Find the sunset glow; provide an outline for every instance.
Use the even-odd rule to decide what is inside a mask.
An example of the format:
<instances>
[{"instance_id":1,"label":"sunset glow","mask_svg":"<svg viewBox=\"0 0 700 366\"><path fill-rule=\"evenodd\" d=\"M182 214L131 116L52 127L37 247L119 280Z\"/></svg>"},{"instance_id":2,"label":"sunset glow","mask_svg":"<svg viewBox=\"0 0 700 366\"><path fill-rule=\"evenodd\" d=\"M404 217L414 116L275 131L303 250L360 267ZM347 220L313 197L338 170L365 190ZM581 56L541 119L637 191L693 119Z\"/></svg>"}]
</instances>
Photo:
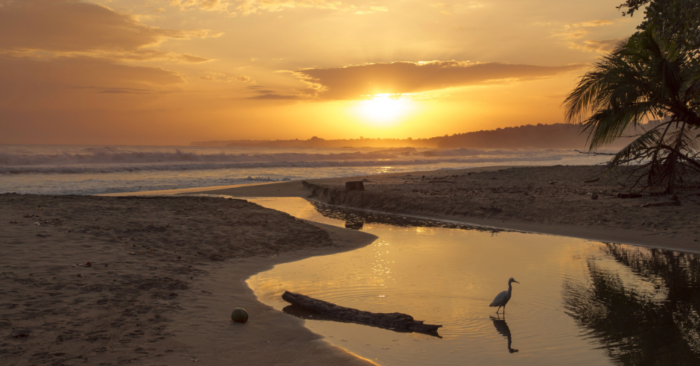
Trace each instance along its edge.
<instances>
[{"instance_id":1,"label":"sunset glow","mask_svg":"<svg viewBox=\"0 0 700 366\"><path fill-rule=\"evenodd\" d=\"M398 96L392 96L388 94L380 94L374 96L370 99L358 102L356 107L359 115L366 120L379 125L385 125L395 122L408 113L414 108L413 102L404 97Z\"/></svg>"},{"instance_id":2,"label":"sunset glow","mask_svg":"<svg viewBox=\"0 0 700 366\"><path fill-rule=\"evenodd\" d=\"M349 130L353 136L405 138L425 137L528 124L563 122L561 101L577 80L600 56L633 32L642 17L622 17L609 1L573 2L546 1L536 4L501 0L432 2L395 0L300 1L218 0L0 0L0 143L103 144L179 144L218 139L245 139L346 138Z\"/></svg>"}]
</instances>

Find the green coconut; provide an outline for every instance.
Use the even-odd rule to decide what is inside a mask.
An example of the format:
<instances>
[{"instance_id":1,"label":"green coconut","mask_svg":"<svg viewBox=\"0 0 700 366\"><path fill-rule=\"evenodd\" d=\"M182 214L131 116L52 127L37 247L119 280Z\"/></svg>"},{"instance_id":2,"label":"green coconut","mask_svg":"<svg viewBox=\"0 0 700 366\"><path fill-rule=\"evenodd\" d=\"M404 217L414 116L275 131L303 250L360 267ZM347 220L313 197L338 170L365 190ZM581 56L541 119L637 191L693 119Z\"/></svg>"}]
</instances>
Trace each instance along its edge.
<instances>
[{"instance_id":1,"label":"green coconut","mask_svg":"<svg viewBox=\"0 0 700 366\"><path fill-rule=\"evenodd\" d=\"M248 318L248 314L246 310L241 308L237 308L232 311L231 319L235 322L243 323L247 322Z\"/></svg>"}]
</instances>

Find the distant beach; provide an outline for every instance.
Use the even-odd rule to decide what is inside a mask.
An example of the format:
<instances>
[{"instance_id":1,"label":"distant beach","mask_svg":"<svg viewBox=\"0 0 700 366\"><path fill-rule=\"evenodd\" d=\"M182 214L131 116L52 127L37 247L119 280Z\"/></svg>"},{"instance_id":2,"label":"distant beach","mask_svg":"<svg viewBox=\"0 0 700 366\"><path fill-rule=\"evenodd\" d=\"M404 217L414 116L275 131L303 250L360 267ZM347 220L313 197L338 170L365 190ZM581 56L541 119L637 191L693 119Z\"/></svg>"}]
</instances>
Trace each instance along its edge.
<instances>
[{"instance_id":1,"label":"distant beach","mask_svg":"<svg viewBox=\"0 0 700 366\"><path fill-rule=\"evenodd\" d=\"M639 194L630 196L630 189L635 181L624 168L607 175L603 166L542 166L538 167L492 167L374 175L351 178L364 181L365 192L345 191L346 178L308 180L306 196L319 201L344 207L447 220L486 226L583 238L608 242L622 243L692 252L700 252L700 184L700 174L690 175L675 193L665 195L655 191L641 191L641 186L635 189ZM282 195L284 190L296 187L289 194L299 195L303 191L300 182L286 183L208 191L202 192L240 196L250 196L250 191L261 196L268 194Z\"/></svg>"}]
</instances>

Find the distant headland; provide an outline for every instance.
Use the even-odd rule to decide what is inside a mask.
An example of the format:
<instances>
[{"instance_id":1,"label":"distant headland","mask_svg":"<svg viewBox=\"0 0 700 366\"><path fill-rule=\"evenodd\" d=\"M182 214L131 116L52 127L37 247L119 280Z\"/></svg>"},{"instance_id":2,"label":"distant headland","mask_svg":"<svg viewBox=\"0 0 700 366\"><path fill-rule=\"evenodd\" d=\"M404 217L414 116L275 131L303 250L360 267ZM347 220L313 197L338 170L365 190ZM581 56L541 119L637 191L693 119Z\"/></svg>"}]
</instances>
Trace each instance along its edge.
<instances>
[{"instance_id":1,"label":"distant headland","mask_svg":"<svg viewBox=\"0 0 700 366\"><path fill-rule=\"evenodd\" d=\"M321 138L315 136L306 140L223 140L192 142L191 146L224 146L247 147L290 147L307 148L378 147L453 148L492 148L525 149L529 148L542 149L586 149L587 134L576 125L559 123L551 124L524 125L516 127L499 128L494 130L486 130L425 138L388 139L376 138L338 139L329 140ZM623 146L630 141L629 137L616 140L615 146Z\"/></svg>"}]
</instances>

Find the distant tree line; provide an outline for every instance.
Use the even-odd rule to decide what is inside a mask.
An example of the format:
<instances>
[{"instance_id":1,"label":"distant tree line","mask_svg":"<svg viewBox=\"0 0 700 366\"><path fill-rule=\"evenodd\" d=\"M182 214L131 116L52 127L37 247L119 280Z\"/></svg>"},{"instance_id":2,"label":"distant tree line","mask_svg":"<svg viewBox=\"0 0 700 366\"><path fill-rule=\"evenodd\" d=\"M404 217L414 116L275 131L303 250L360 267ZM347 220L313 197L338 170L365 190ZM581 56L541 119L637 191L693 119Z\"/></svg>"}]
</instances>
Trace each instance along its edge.
<instances>
[{"instance_id":1,"label":"distant tree line","mask_svg":"<svg viewBox=\"0 0 700 366\"><path fill-rule=\"evenodd\" d=\"M355 147L395 147L460 148L539 149L581 149L586 147L587 137L581 134L579 130L570 124L538 124L536 125L526 125L463 133L426 138L388 139L375 138L341 139L328 140L315 136L306 140L238 140L193 142L192 146L267 147L328 148ZM612 146L622 146L628 141L623 138Z\"/></svg>"}]
</instances>

